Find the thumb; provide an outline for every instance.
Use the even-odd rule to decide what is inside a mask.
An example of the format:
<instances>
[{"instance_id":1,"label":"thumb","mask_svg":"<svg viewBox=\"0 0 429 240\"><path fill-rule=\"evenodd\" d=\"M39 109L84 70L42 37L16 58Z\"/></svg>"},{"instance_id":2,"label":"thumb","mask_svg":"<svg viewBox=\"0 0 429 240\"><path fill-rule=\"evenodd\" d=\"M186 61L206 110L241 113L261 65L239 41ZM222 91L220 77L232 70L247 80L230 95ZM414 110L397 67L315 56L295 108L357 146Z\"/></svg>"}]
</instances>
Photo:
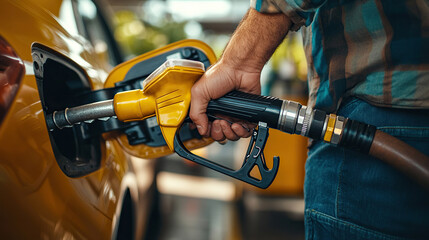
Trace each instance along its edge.
<instances>
[{"instance_id":1,"label":"thumb","mask_svg":"<svg viewBox=\"0 0 429 240\"><path fill-rule=\"evenodd\" d=\"M196 126L198 131L200 135L204 136L208 136L209 132L209 129L208 118L206 114L206 110L208 103L210 100L210 98L206 97L202 92L195 88L192 88L191 93L191 104L190 109L189 116Z\"/></svg>"}]
</instances>

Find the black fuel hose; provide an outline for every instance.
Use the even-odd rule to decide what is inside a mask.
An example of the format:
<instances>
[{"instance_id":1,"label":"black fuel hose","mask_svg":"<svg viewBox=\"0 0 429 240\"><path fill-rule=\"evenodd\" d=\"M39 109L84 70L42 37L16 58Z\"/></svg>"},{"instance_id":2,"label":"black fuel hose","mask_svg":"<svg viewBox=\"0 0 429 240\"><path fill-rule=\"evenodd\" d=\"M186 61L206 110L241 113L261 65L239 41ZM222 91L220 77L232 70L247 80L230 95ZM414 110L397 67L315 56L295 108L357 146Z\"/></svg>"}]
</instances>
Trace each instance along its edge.
<instances>
[{"instance_id":1,"label":"black fuel hose","mask_svg":"<svg viewBox=\"0 0 429 240\"><path fill-rule=\"evenodd\" d=\"M266 122L268 126L292 134L297 134L317 140L323 140L332 144L351 149L376 157L393 166L421 184L429 190L429 157L402 141L392 136L378 130L374 126L332 114L327 114L323 111L309 108L293 101L283 100L277 98L261 96L237 91L233 91L218 99L210 101L207 109L207 113L214 114L220 114L253 122Z\"/></svg>"}]
</instances>

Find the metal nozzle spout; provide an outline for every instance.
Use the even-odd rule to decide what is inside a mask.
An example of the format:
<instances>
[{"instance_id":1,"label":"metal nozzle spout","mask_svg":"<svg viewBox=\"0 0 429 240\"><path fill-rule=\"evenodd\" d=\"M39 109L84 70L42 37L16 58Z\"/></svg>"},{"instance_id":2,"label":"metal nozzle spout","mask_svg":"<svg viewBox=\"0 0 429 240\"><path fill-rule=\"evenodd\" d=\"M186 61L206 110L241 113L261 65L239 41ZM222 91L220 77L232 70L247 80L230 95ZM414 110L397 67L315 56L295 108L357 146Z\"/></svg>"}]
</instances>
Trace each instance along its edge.
<instances>
[{"instance_id":1,"label":"metal nozzle spout","mask_svg":"<svg viewBox=\"0 0 429 240\"><path fill-rule=\"evenodd\" d=\"M71 126L77 123L102 118L115 116L113 100L108 100L104 101L96 102L84 105L71 108L67 108L64 110L59 111L55 111L51 114L46 114L46 120L48 128L51 132L55 129L60 129Z\"/></svg>"}]
</instances>

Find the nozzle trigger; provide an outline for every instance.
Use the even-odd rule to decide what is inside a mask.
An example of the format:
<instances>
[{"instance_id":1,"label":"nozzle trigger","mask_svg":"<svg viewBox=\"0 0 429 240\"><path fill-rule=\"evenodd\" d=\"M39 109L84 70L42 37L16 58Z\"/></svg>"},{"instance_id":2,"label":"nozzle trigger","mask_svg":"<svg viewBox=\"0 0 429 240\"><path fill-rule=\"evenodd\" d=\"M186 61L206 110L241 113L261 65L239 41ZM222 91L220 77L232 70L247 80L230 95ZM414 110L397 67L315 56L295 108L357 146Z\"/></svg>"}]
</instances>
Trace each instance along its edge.
<instances>
[{"instance_id":1,"label":"nozzle trigger","mask_svg":"<svg viewBox=\"0 0 429 240\"><path fill-rule=\"evenodd\" d=\"M240 169L236 170L231 169L199 156L195 155L185 148L177 132L174 139L174 149L176 153L182 157L229 176L245 182L260 188L264 189L271 185L277 173L279 166L279 157L273 157L273 166L270 170L266 165L263 150L268 137L268 128L266 123L259 122L257 130L254 130L242 167ZM261 176L261 180L251 176L250 173L255 166L257 164Z\"/></svg>"}]
</instances>

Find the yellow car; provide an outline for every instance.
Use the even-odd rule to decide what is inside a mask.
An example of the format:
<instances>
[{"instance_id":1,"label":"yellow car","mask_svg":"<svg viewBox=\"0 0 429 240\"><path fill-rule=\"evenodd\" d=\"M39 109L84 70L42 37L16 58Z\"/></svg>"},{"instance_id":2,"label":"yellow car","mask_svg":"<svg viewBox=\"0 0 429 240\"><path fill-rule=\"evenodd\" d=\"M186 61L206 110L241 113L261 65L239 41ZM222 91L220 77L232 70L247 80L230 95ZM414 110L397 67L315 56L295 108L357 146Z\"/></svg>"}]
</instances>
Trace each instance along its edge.
<instances>
[{"instance_id":1,"label":"yellow car","mask_svg":"<svg viewBox=\"0 0 429 240\"><path fill-rule=\"evenodd\" d=\"M74 137L64 138L55 142L67 158L74 162L66 166L74 174L73 178L69 177L62 171L53 149L47 129L34 71L31 46L35 42L48 47L59 54L71 59L80 65L76 68L89 77L80 83L66 78L72 74L58 64L55 75L51 80L56 82L49 89L45 87L45 98L53 97L58 99L44 99L59 104L68 98L65 88L78 92L101 88L111 65L115 65L121 62L120 54L103 14L95 3L88 0L83 1L7 0L1 2L0 16L2 23L0 30L0 92L1 96L0 105L0 212L0 236L4 239L107 239L119 236L134 236L141 239L147 221L154 187L154 161L134 159L124 152L116 141L97 138L81 143Z\"/></svg>"},{"instance_id":2,"label":"yellow car","mask_svg":"<svg viewBox=\"0 0 429 240\"><path fill-rule=\"evenodd\" d=\"M0 239L141 239L146 233L155 191L155 161L147 159L163 156L170 153L160 133L155 119L150 119L136 123L120 123L116 118L103 119L77 124L67 128L48 131L45 116L54 111L111 98L116 92L136 88L140 82L131 75L137 71L140 77L149 74L167 58L178 57L203 61L207 66L215 60L214 55L206 45L195 41L186 41L166 47L120 65L111 72L116 74L114 80L107 80L112 67L122 62L121 54L110 30L108 20L102 7L106 4L97 0L1 0L0 13L0 131ZM196 136L185 132L185 139L192 140ZM139 63L139 68L132 68Z\"/></svg>"}]
</instances>

